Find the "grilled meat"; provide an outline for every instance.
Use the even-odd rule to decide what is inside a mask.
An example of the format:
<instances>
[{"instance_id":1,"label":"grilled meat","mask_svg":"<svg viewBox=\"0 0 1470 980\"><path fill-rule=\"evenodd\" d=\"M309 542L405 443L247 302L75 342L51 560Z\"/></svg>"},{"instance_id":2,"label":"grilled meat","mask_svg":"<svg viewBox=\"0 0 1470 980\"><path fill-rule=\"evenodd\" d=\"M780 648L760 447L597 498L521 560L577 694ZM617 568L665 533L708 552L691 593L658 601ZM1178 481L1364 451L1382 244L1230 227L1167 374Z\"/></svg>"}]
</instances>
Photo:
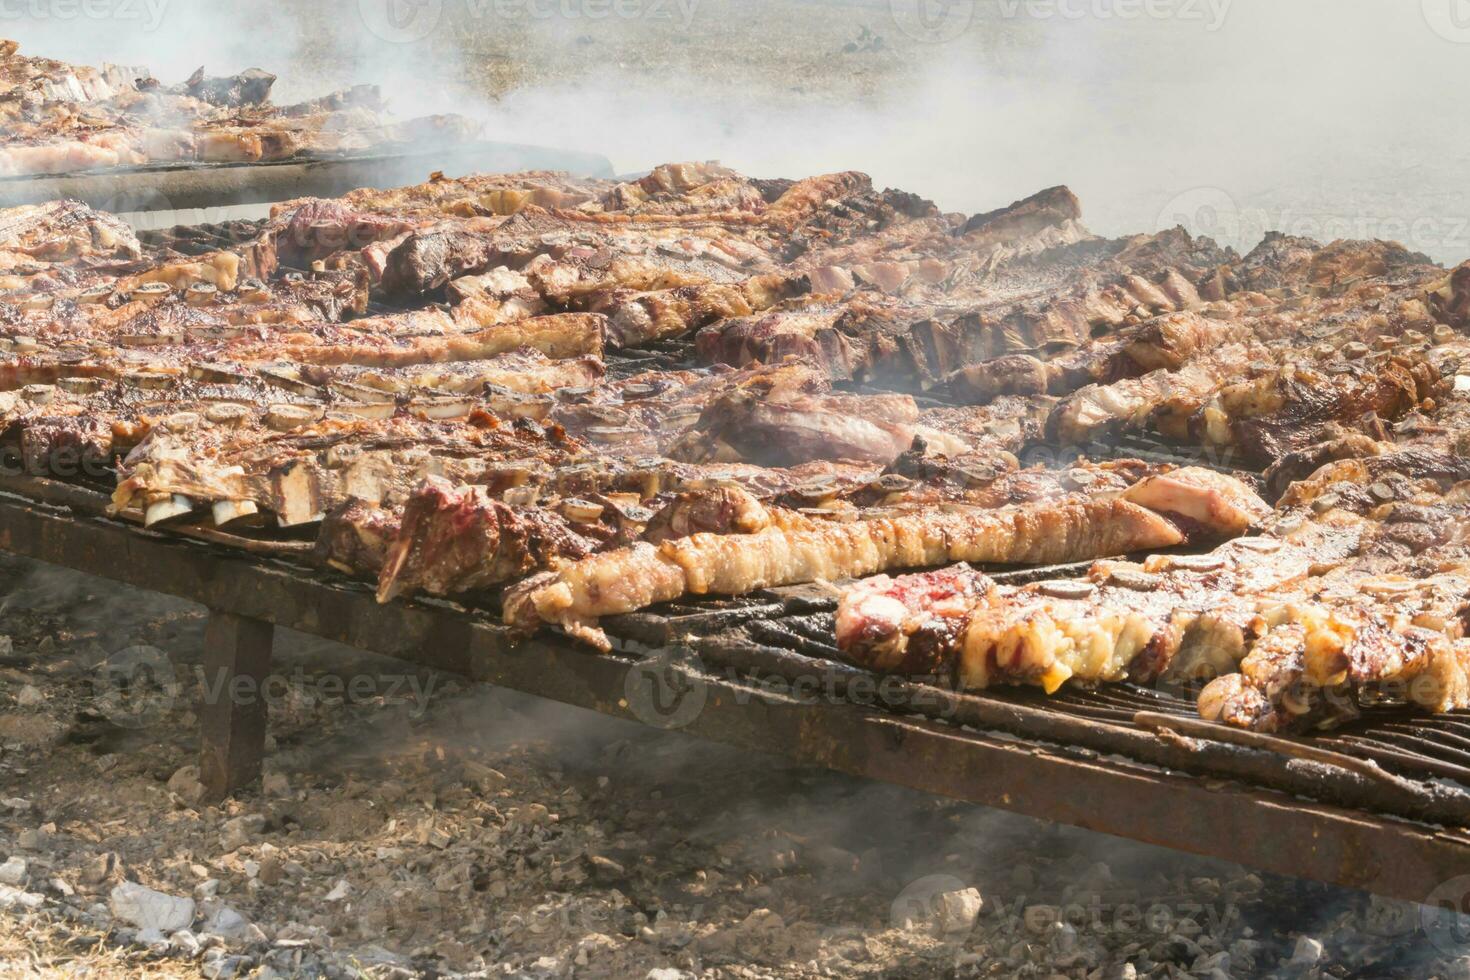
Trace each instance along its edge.
<instances>
[{"instance_id":1,"label":"grilled meat","mask_svg":"<svg viewBox=\"0 0 1470 980\"><path fill-rule=\"evenodd\" d=\"M892 579L882 575L845 591L837 618L837 643L848 657L876 669L901 672L917 666L923 673L953 678L971 689L999 683L1035 683L1052 692L1069 679L1097 682L1155 678L1169 668L1182 648L1192 644L1218 649L1217 629L1201 626L1202 616L1220 616L1236 594L1304 575L1312 562L1307 545L1293 546L1283 554L1280 542L1239 537L1205 559L1158 556L1141 565L1099 562L1087 580L1051 582L1005 590L967 568ZM1205 470L1184 470L1147 477L1122 496L1191 529L1193 541L1238 536L1271 510L1239 482Z\"/></svg>"},{"instance_id":2,"label":"grilled meat","mask_svg":"<svg viewBox=\"0 0 1470 980\"><path fill-rule=\"evenodd\" d=\"M1324 692L1414 681L1441 687L1406 697L1436 711L1465 704L1463 624L1470 601L1458 527L1470 415L1464 277L1387 243L1316 243L1274 235L1244 258L1179 230L1107 241L1089 234L1064 187L968 220L849 172L792 181L754 181L715 164L674 165L622 183L535 172L482 176L286 203L223 236L181 231L138 238L110 217L69 203L0 212L0 452L36 475L114 484L116 513L155 526L202 521L316 537L323 565L377 579L381 597L502 590L506 620L522 630L555 623L599 644L598 618L677 598L879 574L848 589L838 620L839 645L859 664L975 685L1209 681L1206 714L1262 728L1297 729L1343 717ZM249 82L197 79L194 92L120 91L97 134L50 133L43 118L16 119L18 148L51 154L62 139L123 158L264 159L403 137L381 126L371 91L280 110L247 104ZM1099 456L1123 432L1266 465L1271 510L1246 483L1208 471L1079 459L1073 445ZM1014 589L954 563L1041 563L1108 558L1183 544L1214 551L1099 562L1085 578ZM206 123L133 134L126 114L180 104ZM890 580L880 573L936 567L942 571Z\"/></svg>"},{"instance_id":3,"label":"grilled meat","mask_svg":"<svg viewBox=\"0 0 1470 980\"><path fill-rule=\"evenodd\" d=\"M100 70L19 54L16 42L0 42L0 170L0 176L42 174L182 161L215 162L251 162L289 159L303 153L359 151L396 144L460 142L475 137L479 128L463 117L432 117L398 123L384 117L382 100L368 87L281 109L270 105L268 95L276 77L258 69L223 78L205 76L202 68L179 86L161 87L145 69L110 66Z\"/></svg>"},{"instance_id":4,"label":"grilled meat","mask_svg":"<svg viewBox=\"0 0 1470 980\"><path fill-rule=\"evenodd\" d=\"M506 597L506 622L524 628L554 622L597 642L596 618L629 612L688 594L738 595L768 587L823 580L835 581L900 567L923 567L960 561L1043 564L1173 546L1185 540L1176 527L1160 516L1125 500L1081 499L943 514L920 512L864 517L848 522L825 521L783 511L771 512L771 524L755 533L727 535L701 534L656 546L644 543L588 559L518 585Z\"/></svg>"},{"instance_id":5,"label":"grilled meat","mask_svg":"<svg viewBox=\"0 0 1470 980\"><path fill-rule=\"evenodd\" d=\"M910 397L898 395L849 396L813 394L777 389L760 398L748 389L738 389L711 403L685 441L673 450L674 457L694 461L729 458L770 466L788 466L819 459L871 462L886 466L910 448L917 434L918 408Z\"/></svg>"}]
</instances>

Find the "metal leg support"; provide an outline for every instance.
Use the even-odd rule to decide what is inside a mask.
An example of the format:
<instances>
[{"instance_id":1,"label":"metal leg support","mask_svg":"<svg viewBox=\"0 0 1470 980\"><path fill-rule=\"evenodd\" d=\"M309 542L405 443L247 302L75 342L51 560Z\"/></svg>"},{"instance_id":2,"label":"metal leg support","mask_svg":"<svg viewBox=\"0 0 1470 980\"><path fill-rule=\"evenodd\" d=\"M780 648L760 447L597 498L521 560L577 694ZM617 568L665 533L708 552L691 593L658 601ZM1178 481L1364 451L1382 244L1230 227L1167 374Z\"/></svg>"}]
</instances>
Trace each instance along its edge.
<instances>
[{"instance_id":1,"label":"metal leg support","mask_svg":"<svg viewBox=\"0 0 1470 980\"><path fill-rule=\"evenodd\" d=\"M212 610L205 632L205 659L207 702L201 712L201 740L200 777L209 801L218 803L260 779L267 724L267 707L264 689L271 663L274 627L271 623Z\"/></svg>"}]
</instances>

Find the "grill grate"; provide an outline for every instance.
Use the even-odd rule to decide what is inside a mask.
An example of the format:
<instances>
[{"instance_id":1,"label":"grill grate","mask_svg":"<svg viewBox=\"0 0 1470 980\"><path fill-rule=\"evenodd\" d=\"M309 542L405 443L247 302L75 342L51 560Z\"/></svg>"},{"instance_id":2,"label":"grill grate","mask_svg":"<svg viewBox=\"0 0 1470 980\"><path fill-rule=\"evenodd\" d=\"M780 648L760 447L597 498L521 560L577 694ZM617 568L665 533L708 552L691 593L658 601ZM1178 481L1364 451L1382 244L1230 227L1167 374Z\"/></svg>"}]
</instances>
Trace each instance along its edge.
<instances>
[{"instance_id":1,"label":"grill grate","mask_svg":"<svg viewBox=\"0 0 1470 980\"><path fill-rule=\"evenodd\" d=\"M1470 719L1453 716L1423 716L1399 706L1364 705L1361 717L1335 731L1302 738L1257 735L1200 723L1194 704L1195 691L1167 686L1110 685L1094 689L1068 687L1051 697L1036 689L1011 688L959 693L946 679L930 683L883 677L844 661L833 642L835 599L802 589L767 592L735 601L663 607L606 622L609 634L632 643L683 646L701 671L824 692L820 695L953 725L965 725L1103 755L1121 755L1183 774L1237 779L1307 797L1407 817L1470 827ZM1087 564L1038 569L994 571L992 577L1014 584L1081 573Z\"/></svg>"},{"instance_id":2,"label":"grill grate","mask_svg":"<svg viewBox=\"0 0 1470 980\"><path fill-rule=\"evenodd\" d=\"M970 693L893 678L883 679L843 661L833 642L836 599L828 589L798 587L731 599L691 599L604 621L608 633L626 649L680 647L690 652L694 669L788 683L819 676L843 702L862 701L857 692L885 689L880 708L945 724L970 726L1099 754L1116 754L1176 772L1237 779L1326 801L1470 827L1470 753L1470 719L1452 716L1424 717L1395 706L1365 706L1362 717L1334 732L1298 739L1256 736L1251 745L1240 744L1241 734L1219 728L1201 733L1190 690L1119 685L1093 690L1067 688L1054 697L1019 689ZM140 239L152 247L167 246L192 255L235 247L257 236L262 221L233 221L141 233ZM693 369L696 361L691 340L662 341L637 350L608 351L609 377L622 380L645 371ZM1092 458L1136 457L1163 463L1208 466L1237 474L1243 469L1230 459L1200 459L1198 452L1125 435L1111 444L1078 449ZM995 569L991 576L1012 584L1082 575L1089 563L1034 569ZM1177 720L1178 734L1161 736L1141 715ZM373 298L370 315L398 313L408 308ZM1308 744L1315 754L1309 762L1301 755ZM494 597L484 597L482 608L493 609ZM1375 765L1385 778L1372 778Z\"/></svg>"},{"instance_id":3,"label":"grill grate","mask_svg":"<svg viewBox=\"0 0 1470 980\"><path fill-rule=\"evenodd\" d=\"M170 228L140 231L136 234L141 244L150 248L170 248L188 256L199 256L211 252L232 249L256 239L264 225L264 220L242 220L192 225L178 225Z\"/></svg>"}]
</instances>

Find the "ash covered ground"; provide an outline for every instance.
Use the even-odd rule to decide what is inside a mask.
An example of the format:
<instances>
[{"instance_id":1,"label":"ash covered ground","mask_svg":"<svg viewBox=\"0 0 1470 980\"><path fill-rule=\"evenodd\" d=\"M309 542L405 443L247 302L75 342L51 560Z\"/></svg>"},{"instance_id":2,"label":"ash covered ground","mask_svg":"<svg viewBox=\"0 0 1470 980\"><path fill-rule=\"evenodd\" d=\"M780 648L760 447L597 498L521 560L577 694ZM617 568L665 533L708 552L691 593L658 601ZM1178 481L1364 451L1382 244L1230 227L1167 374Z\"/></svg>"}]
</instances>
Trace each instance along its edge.
<instances>
[{"instance_id":1,"label":"ash covered ground","mask_svg":"<svg viewBox=\"0 0 1470 980\"><path fill-rule=\"evenodd\" d=\"M195 763L197 708L216 694L202 666L202 609L9 557L0 562L0 664L0 970L8 974L156 976L455 976L688 978L871 977L1470 977L1452 928L1415 906L1281 878L820 771L570 709L286 633L279 633L265 785L219 808L201 803Z\"/></svg>"}]
</instances>

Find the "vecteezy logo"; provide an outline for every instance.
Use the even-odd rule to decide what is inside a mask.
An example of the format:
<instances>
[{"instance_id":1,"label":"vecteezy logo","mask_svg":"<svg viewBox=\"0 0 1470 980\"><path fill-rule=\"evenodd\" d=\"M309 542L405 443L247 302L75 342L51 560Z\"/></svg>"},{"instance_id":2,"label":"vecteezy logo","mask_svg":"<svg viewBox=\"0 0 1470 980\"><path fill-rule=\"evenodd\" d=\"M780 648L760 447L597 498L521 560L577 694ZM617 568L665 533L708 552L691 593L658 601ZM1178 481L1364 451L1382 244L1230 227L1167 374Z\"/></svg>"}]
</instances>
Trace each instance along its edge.
<instances>
[{"instance_id":1,"label":"vecteezy logo","mask_svg":"<svg viewBox=\"0 0 1470 980\"><path fill-rule=\"evenodd\" d=\"M1445 955L1459 955L1470 941L1470 876L1457 876L1439 885L1423 902L1420 911L1420 924L1431 945Z\"/></svg>"},{"instance_id":2,"label":"vecteezy logo","mask_svg":"<svg viewBox=\"0 0 1470 980\"><path fill-rule=\"evenodd\" d=\"M148 645L137 645L116 652L98 666L94 682L95 705L98 712L118 727L140 729L158 723L177 702L182 689L172 663L162 650Z\"/></svg>"},{"instance_id":3,"label":"vecteezy logo","mask_svg":"<svg viewBox=\"0 0 1470 980\"><path fill-rule=\"evenodd\" d=\"M1197 187L1176 195L1162 209L1156 222L1156 230L1163 231L1179 225L1196 234L1227 238L1238 232L1240 211L1233 198L1226 191L1213 187Z\"/></svg>"},{"instance_id":4,"label":"vecteezy logo","mask_svg":"<svg viewBox=\"0 0 1470 980\"><path fill-rule=\"evenodd\" d=\"M890 924L895 928L910 928L915 924L940 922L943 911L941 897L948 894L964 891L968 886L956 876L945 874L934 874L917 879L904 888L892 904L890 910Z\"/></svg>"},{"instance_id":5,"label":"vecteezy logo","mask_svg":"<svg viewBox=\"0 0 1470 980\"><path fill-rule=\"evenodd\" d=\"M148 187L131 190L122 190L103 202L99 209L113 215L129 215L128 219L136 231L149 231L165 229L174 223L167 220L171 212L175 210L173 203L163 192Z\"/></svg>"},{"instance_id":6,"label":"vecteezy logo","mask_svg":"<svg viewBox=\"0 0 1470 980\"><path fill-rule=\"evenodd\" d=\"M1188 232L1212 238L1219 244L1237 247L1253 247L1258 239L1268 230L1269 218L1264 212L1243 210L1229 193L1217 187L1196 187L1177 195L1164 206L1156 220L1156 231L1163 231L1182 225Z\"/></svg>"},{"instance_id":7,"label":"vecteezy logo","mask_svg":"<svg viewBox=\"0 0 1470 980\"><path fill-rule=\"evenodd\" d=\"M1462 44L1470 44L1470 0L1421 0L1421 6L1425 20L1434 32L1449 41Z\"/></svg>"},{"instance_id":8,"label":"vecteezy logo","mask_svg":"<svg viewBox=\"0 0 1470 980\"><path fill-rule=\"evenodd\" d=\"M631 667L626 675L624 693L627 707L638 720L650 726L668 730L677 730L688 726L702 713L710 694L705 682L674 661L675 651L663 650Z\"/></svg>"},{"instance_id":9,"label":"vecteezy logo","mask_svg":"<svg viewBox=\"0 0 1470 980\"><path fill-rule=\"evenodd\" d=\"M398 44L416 43L427 37L438 27L443 11L443 0L357 0L361 18L370 33L387 42Z\"/></svg>"},{"instance_id":10,"label":"vecteezy logo","mask_svg":"<svg viewBox=\"0 0 1470 980\"><path fill-rule=\"evenodd\" d=\"M898 29L914 40L925 43L945 43L960 37L972 24L975 16L976 0L888 0L892 18Z\"/></svg>"}]
</instances>

